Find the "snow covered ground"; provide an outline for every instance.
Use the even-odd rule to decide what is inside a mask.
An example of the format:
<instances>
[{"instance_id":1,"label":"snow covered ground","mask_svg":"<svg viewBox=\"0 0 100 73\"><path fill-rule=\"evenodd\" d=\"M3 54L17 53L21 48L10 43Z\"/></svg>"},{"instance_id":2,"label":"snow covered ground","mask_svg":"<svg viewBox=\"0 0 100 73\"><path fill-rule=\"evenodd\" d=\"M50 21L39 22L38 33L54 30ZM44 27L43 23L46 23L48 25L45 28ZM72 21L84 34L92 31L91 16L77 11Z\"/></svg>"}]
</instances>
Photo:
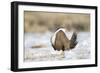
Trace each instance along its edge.
<instances>
[{"instance_id":1,"label":"snow covered ground","mask_svg":"<svg viewBox=\"0 0 100 73\"><path fill-rule=\"evenodd\" d=\"M43 34L29 33L25 33L25 39L24 46L25 44L24 48L25 46L24 51L25 51L24 56L24 61L47 61L62 60L68 60L73 59L71 60L78 59L89 59L91 54L90 55L91 51L90 53L91 49L90 51L91 47L90 34L90 32L79 32L78 35L77 39L78 43L76 47L73 49L69 51L65 51L65 57L63 57L60 55L54 54L55 51L54 50L52 46L51 45L50 39L53 34L54 33L48 32ZM32 47L32 46L36 46L37 45L44 45L43 47L33 48Z\"/></svg>"}]
</instances>

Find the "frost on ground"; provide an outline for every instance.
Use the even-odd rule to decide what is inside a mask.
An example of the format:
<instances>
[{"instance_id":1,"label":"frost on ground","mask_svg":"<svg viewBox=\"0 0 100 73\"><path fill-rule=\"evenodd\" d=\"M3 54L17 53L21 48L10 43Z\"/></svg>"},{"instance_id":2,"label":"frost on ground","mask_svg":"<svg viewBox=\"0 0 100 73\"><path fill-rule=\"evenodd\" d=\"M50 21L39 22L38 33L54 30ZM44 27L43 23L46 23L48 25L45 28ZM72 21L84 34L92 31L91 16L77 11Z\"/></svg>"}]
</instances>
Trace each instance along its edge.
<instances>
[{"instance_id":1,"label":"frost on ground","mask_svg":"<svg viewBox=\"0 0 100 73\"><path fill-rule=\"evenodd\" d=\"M78 59L89 59L91 54L90 53L91 49L90 51L91 47L90 34L90 32L82 32L78 33L78 35L77 39L78 43L76 47L73 49L69 51L65 51L65 57L61 57L63 56L61 55L54 54L55 51L51 45L50 39L53 33L49 32L48 33L44 33L43 35L43 33L39 34L33 33L25 33L25 39L24 46L25 44L24 52L25 50L24 57L24 61L49 61L53 60L51 61L58 60L63 60ZM39 48L38 45L43 45L43 47L40 46ZM34 47L31 46L36 46L36 48Z\"/></svg>"}]
</instances>

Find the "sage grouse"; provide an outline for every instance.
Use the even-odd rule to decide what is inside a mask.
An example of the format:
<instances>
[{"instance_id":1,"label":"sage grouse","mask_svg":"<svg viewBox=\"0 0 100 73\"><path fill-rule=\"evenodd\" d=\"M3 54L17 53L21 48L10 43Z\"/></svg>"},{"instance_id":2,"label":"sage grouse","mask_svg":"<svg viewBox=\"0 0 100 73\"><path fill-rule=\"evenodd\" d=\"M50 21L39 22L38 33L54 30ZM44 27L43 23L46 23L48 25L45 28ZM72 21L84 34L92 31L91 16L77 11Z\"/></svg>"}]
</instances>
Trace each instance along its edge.
<instances>
[{"instance_id":1,"label":"sage grouse","mask_svg":"<svg viewBox=\"0 0 100 73\"><path fill-rule=\"evenodd\" d=\"M75 48L75 47L77 44L77 33L75 32L73 32L69 34L67 34L66 29L62 28L59 29L55 32L51 38L51 42L52 46L57 53L58 54L63 54L64 56L64 51L66 50L70 50L74 48ZM69 35L70 35L70 36L69 37Z\"/></svg>"}]
</instances>

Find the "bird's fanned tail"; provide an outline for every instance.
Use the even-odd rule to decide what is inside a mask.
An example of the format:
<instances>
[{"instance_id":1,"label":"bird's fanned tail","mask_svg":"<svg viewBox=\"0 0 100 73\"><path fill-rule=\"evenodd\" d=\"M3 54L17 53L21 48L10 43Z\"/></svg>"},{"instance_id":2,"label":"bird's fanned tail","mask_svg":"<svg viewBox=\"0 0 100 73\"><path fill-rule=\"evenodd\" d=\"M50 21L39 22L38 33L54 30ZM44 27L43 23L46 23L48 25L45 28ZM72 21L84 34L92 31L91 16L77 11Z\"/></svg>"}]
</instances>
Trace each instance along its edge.
<instances>
[{"instance_id":1,"label":"bird's fanned tail","mask_svg":"<svg viewBox=\"0 0 100 73\"><path fill-rule=\"evenodd\" d=\"M76 48L74 47L76 46L78 42L77 41L77 34L78 33L74 32L71 38L70 43L70 49Z\"/></svg>"}]
</instances>

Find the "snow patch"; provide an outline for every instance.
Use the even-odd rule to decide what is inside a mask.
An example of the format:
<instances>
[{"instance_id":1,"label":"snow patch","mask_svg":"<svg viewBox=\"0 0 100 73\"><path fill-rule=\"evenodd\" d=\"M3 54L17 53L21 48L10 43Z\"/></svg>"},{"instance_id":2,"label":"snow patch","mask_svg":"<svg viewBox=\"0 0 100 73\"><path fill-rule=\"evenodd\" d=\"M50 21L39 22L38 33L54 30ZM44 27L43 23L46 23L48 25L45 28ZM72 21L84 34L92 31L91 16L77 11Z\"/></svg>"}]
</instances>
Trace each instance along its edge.
<instances>
[{"instance_id":1,"label":"snow patch","mask_svg":"<svg viewBox=\"0 0 100 73\"><path fill-rule=\"evenodd\" d=\"M24 51L25 49L24 57L24 61L47 61L62 60L68 60L83 59L90 59L91 51L90 53L91 49L90 51L91 47L90 34L89 32L82 32L78 33L77 39L78 43L75 48L69 51L65 51L64 54L65 54L64 58L63 55L55 54L54 53L55 51L51 45L50 39L52 34L54 33L48 32L40 35L32 33L25 33L25 40L24 44L25 46ZM33 45L37 45L40 44L44 44L48 47L44 48L46 47L42 48L32 48Z\"/></svg>"}]
</instances>

